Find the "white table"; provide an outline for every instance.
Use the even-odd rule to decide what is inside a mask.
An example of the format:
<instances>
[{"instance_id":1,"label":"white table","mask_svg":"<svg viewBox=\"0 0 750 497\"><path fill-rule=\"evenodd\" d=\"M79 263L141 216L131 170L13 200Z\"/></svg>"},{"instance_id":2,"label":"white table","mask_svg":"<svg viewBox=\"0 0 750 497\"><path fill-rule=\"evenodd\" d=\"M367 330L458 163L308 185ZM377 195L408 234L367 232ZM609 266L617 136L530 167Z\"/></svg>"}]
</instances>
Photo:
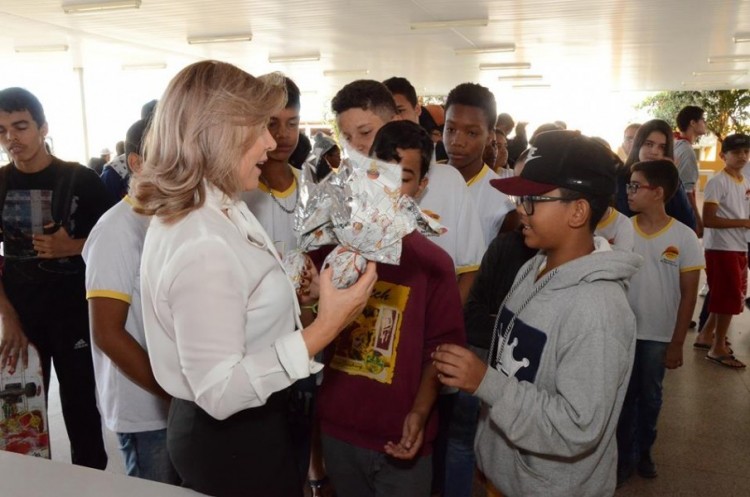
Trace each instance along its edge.
<instances>
[{"instance_id":1,"label":"white table","mask_svg":"<svg viewBox=\"0 0 750 497\"><path fill-rule=\"evenodd\" d=\"M149 481L137 478L29 456L0 451L0 496L5 497L127 497L194 497L204 495L184 488Z\"/></svg>"}]
</instances>

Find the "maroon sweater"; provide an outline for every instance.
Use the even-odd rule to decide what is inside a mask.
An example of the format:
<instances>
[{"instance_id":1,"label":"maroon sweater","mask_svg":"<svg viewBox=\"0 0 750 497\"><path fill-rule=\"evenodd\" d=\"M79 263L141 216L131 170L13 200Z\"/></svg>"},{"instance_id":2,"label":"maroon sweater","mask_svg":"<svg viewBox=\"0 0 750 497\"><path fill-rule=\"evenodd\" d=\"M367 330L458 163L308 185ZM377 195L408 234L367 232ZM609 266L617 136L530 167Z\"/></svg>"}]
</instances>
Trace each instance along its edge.
<instances>
[{"instance_id":1,"label":"maroon sweater","mask_svg":"<svg viewBox=\"0 0 750 497\"><path fill-rule=\"evenodd\" d=\"M323 433L359 447L384 452L384 445L389 441L396 443L401 439L404 420L411 409L419 387L423 367L431 361L431 354L440 343L466 344L462 308L452 260L443 250L420 234L415 232L404 238L400 265L377 264L378 281L364 311L326 350L323 382L319 391L317 407ZM434 408L426 424L422 455L430 454L437 429L437 412ZM315 255L319 263L330 249Z\"/></svg>"}]
</instances>

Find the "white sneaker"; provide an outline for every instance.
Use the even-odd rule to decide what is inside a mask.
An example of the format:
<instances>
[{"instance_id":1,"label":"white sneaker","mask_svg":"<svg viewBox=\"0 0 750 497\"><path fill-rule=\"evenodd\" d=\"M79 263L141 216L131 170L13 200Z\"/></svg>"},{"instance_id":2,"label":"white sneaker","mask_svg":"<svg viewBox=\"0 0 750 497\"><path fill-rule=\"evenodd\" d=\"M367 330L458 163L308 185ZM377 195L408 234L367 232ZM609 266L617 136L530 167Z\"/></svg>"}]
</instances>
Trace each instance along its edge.
<instances>
[{"instance_id":1,"label":"white sneaker","mask_svg":"<svg viewBox=\"0 0 750 497\"><path fill-rule=\"evenodd\" d=\"M705 297L709 291L708 286L707 284L704 284L700 290L698 294L701 297Z\"/></svg>"}]
</instances>

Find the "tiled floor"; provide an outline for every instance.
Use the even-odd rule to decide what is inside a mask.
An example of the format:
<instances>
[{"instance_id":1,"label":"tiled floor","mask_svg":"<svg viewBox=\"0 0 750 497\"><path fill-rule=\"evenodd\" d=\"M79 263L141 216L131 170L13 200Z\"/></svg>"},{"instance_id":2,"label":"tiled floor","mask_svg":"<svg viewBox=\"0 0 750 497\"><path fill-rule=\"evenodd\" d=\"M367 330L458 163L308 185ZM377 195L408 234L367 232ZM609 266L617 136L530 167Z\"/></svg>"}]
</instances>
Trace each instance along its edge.
<instances>
[{"instance_id":1,"label":"tiled floor","mask_svg":"<svg viewBox=\"0 0 750 497\"><path fill-rule=\"evenodd\" d=\"M660 417L658 437L653 452L659 476L651 481L635 476L616 492L616 497L645 496L750 496L750 371L724 368L705 360L705 351L691 348L696 333L690 332L687 338L684 351L685 365L680 369L667 372L664 384L664 402ZM750 365L750 312L746 311L732 321L729 335L736 357ZM699 306L703 299L699 298Z\"/></svg>"}]
</instances>

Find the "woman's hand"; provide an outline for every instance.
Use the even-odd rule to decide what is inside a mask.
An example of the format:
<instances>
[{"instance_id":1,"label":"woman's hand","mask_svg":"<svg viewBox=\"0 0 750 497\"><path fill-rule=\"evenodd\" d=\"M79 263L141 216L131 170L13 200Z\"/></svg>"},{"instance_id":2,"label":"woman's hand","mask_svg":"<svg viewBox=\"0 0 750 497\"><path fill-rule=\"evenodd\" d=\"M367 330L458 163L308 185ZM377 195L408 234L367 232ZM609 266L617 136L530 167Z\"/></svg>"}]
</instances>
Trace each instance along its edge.
<instances>
[{"instance_id":1,"label":"woman's hand","mask_svg":"<svg viewBox=\"0 0 750 497\"><path fill-rule=\"evenodd\" d=\"M305 306L313 304L318 301L320 294L320 276L315 266L309 256L305 255L305 265L301 276L300 287L297 292L298 299L301 305Z\"/></svg>"},{"instance_id":2,"label":"woman's hand","mask_svg":"<svg viewBox=\"0 0 750 497\"><path fill-rule=\"evenodd\" d=\"M368 262L366 269L355 284L346 289L336 289L332 281L332 271L330 267L324 269L319 277L320 294L317 317L313 323L302 331L304 341L310 357L313 357L337 337L340 332L362 312L371 294L377 279L375 262Z\"/></svg>"},{"instance_id":3,"label":"woman's hand","mask_svg":"<svg viewBox=\"0 0 750 497\"><path fill-rule=\"evenodd\" d=\"M337 334L360 314L364 308L377 280L376 263L368 261L366 269L355 284L346 289L336 289L332 282L332 268L328 267L323 270L320 276L320 296L318 310L318 319L330 325L335 329Z\"/></svg>"}]
</instances>

